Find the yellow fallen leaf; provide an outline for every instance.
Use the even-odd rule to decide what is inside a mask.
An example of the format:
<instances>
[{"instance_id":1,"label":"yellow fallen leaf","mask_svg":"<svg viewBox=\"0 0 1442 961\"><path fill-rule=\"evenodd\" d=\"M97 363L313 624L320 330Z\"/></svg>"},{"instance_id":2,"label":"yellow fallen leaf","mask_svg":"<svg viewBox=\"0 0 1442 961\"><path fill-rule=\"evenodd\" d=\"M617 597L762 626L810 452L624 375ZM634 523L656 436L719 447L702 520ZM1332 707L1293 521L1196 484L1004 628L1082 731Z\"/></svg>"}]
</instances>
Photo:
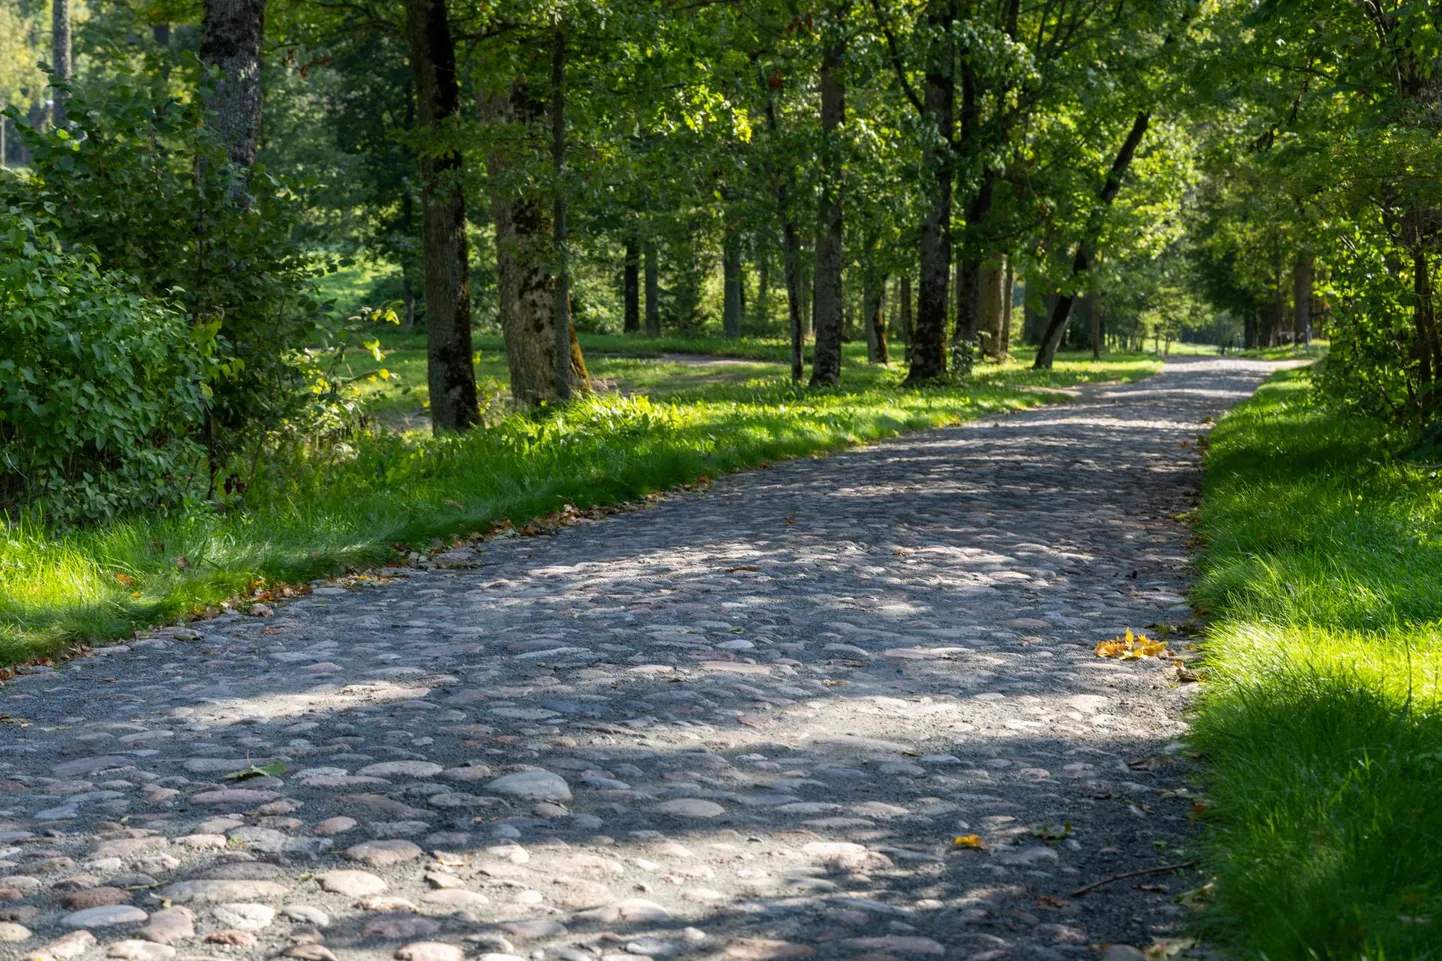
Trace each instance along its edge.
<instances>
[{"instance_id":1,"label":"yellow fallen leaf","mask_svg":"<svg viewBox=\"0 0 1442 961\"><path fill-rule=\"evenodd\" d=\"M972 834L970 835L956 836L953 840L953 849L962 849L981 850L985 848L984 842L979 835Z\"/></svg>"},{"instance_id":2,"label":"yellow fallen leaf","mask_svg":"<svg viewBox=\"0 0 1442 961\"><path fill-rule=\"evenodd\" d=\"M1158 657L1166 651L1167 642L1154 640L1144 635L1136 635L1128 628L1123 635L1112 640L1098 643L1094 649L1097 656L1130 660L1146 657Z\"/></svg>"}]
</instances>

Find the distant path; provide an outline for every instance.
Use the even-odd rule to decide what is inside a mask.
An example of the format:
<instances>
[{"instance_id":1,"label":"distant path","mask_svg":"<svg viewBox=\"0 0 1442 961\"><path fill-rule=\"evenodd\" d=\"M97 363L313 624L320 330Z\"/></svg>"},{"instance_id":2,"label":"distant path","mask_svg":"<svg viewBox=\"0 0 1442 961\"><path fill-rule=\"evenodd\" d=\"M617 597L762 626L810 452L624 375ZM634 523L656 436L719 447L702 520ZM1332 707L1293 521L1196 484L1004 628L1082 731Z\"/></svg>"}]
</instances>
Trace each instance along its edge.
<instances>
[{"instance_id":1,"label":"distant path","mask_svg":"<svg viewBox=\"0 0 1442 961\"><path fill-rule=\"evenodd\" d=\"M384 586L323 588L265 618L230 615L8 682L0 696L0 931L0 956L30 952L77 929L51 956L150 958L220 957L445 961L492 954L575 961L653 958L1058 959L1107 941L1143 946L1184 929L1189 914L1172 900L1197 877L1162 873L1116 882L1076 900L1067 893L1109 875L1191 858L1196 846L1177 739L1189 690L1167 663L1101 661L1091 648L1126 628L1186 619L1186 527L1168 516L1192 506L1203 422L1246 396L1274 365L1237 359L1179 359L1145 382L1085 388L1080 400L721 479L710 492L665 498L656 508L444 556L474 569L401 572ZM225 783L223 774L277 760L284 774ZM985 848L952 850L953 838L975 834Z\"/></svg>"}]
</instances>

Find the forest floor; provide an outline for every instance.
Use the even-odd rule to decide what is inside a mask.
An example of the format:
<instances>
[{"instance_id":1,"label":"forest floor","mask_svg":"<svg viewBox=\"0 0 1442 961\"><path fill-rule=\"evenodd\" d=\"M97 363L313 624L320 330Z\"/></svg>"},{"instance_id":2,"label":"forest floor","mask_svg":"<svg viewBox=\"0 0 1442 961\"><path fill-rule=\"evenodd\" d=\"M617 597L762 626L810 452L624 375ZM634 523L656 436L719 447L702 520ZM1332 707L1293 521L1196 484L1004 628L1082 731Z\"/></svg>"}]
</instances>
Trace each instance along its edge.
<instances>
[{"instance_id":1,"label":"forest floor","mask_svg":"<svg viewBox=\"0 0 1442 961\"><path fill-rule=\"evenodd\" d=\"M26 669L0 692L6 734L0 778L1 950L67 958L272 957L457 961L463 951L493 961L543 956L568 961L725 958L731 961L1070 958L1100 949L1108 961L1163 957L1191 934L1191 912L1176 897L1201 882L1183 713L1197 685L1187 683L1187 512L1197 497L1200 433L1275 367L1259 360L1183 359L1141 383L1090 386L1078 400L737 474L614 517L580 520L548 536L497 538L447 551L429 569L397 568L316 587L308 597L154 632L53 668ZM1167 636L1179 658L1100 659L1093 648L1129 628Z\"/></svg>"}]
</instances>

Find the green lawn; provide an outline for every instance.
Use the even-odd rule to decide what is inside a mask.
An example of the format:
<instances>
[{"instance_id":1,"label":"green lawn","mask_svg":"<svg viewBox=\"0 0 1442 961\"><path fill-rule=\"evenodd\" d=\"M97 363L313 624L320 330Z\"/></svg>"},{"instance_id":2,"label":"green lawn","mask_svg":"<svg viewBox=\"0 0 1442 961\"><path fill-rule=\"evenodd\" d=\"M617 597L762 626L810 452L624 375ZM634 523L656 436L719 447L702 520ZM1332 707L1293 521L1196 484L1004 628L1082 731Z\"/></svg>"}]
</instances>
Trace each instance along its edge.
<instances>
[{"instance_id":1,"label":"green lawn","mask_svg":"<svg viewBox=\"0 0 1442 961\"><path fill-rule=\"evenodd\" d=\"M460 438L433 439L423 428L424 360L402 333L384 363L399 372L400 384L365 383L365 403L378 422L409 429L375 431L335 444L276 455L260 465L242 503L223 511L210 507L171 517L140 517L80 531L56 534L29 523L0 530L0 664L53 653L76 641L124 636L137 626L181 618L245 591L252 581L295 582L385 563L397 545L428 548L507 519L519 523L572 504L579 508L616 504L716 473L813 453L1047 401L1046 389L1095 380L1132 380L1156 371L1159 361L1143 355L1060 358L1053 371L1032 372L1024 355L1007 366L984 365L970 384L917 391L901 389L902 365L883 368L857 362L861 345L848 345L843 387L815 392L792 386L779 363L714 367L629 357L602 357L595 339L584 337L592 370L611 388L567 408L534 418L497 409L485 427ZM498 343L481 337L481 377L499 392L505 368Z\"/></svg>"},{"instance_id":2,"label":"green lawn","mask_svg":"<svg viewBox=\"0 0 1442 961\"><path fill-rule=\"evenodd\" d=\"M1217 878L1215 905L1208 915L1215 933L1242 956L1269 960L1442 958L1442 708L1438 699L1442 660L1442 489L1437 468L1392 455L1399 441L1378 424L1331 414L1314 402L1305 370L1280 374L1217 426L1207 459L1206 501L1201 516L1203 576L1195 598L1213 617L1207 648L1210 682L1196 728L1215 816L1209 856Z\"/></svg>"}]
</instances>

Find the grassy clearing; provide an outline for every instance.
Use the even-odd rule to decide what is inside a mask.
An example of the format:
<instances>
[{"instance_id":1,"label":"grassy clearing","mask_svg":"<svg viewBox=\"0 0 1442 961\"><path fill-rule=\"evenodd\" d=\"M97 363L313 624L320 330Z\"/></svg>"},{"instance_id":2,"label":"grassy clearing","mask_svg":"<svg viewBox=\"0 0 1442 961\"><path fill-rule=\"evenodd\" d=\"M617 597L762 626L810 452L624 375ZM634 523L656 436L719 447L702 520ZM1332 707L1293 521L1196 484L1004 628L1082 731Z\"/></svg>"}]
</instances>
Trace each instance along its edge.
<instances>
[{"instance_id":1,"label":"grassy clearing","mask_svg":"<svg viewBox=\"0 0 1442 961\"><path fill-rule=\"evenodd\" d=\"M1045 389L1094 380L1131 380L1147 375L1159 366L1152 358L1122 355L1097 361L1062 358L1051 372L1032 372L1019 365L982 367L973 384L916 391L899 390L900 369L849 368L841 389L816 391L794 388L783 375L736 382L711 380L711 368L681 370L630 360L629 383L671 380L643 395L610 391L535 419L511 413L462 438L432 439L424 431L376 432L323 451L292 452L262 465L242 504L225 513L207 509L172 517L142 517L79 532L53 534L31 524L0 530L0 663L54 652L73 640L122 637L137 626L180 618L243 592L253 580L296 582L387 562L398 543L425 549L507 519L519 523L572 504L581 509L614 504L722 472L785 458L816 454L914 429L933 427L1046 401Z\"/></svg>"},{"instance_id":2,"label":"grassy clearing","mask_svg":"<svg viewBox=\"0 0 1442 961\"><path fill-rule=\"evenodd\" d=\"M1442 668L1442 491L1436 468L1390 456L1394 442L1379 425L1326 412L1311 401L1305 370L1280 374L1217 426L1207 460L1207 495L1202 517L1204 577L1196 595L1215 617L1207 650L1212 679L1196 729L1217 817L1209 849L1218 880L1211 920L1216 932L1244 956L1270 959L1422 959L1442 956L1442 739L1438 684Z\"/></svg>"}]
</instances>

